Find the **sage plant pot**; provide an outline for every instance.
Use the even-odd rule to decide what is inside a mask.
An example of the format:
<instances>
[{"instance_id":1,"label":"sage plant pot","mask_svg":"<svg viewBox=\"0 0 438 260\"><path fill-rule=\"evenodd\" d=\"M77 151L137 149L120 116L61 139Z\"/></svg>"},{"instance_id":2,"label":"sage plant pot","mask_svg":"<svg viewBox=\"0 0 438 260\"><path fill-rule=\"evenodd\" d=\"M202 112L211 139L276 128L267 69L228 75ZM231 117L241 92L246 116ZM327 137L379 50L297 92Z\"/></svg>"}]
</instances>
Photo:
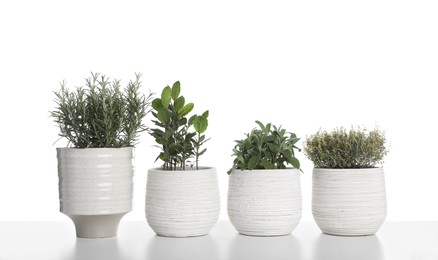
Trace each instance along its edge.
<instances>
[{"instance_id":1,"label":"sage plant pot","mask_svg":"<svg viewBox=\"0 0 438 260\"><path fill-rule=\"evenodd\" d=\"M100 238L116 236L120 220L126 213L132 210L132 204L133 184L132 180L133 174L133 147L126 148L88 148L84 149L74 148L57 148L59 187L60 211L72 219L75 225L77 237L86 238Z\"/></svg>"},{"instance_id":2,"label":"sage plant pot","mask_svg":"<svg viewBox=\"0 0 438 260\"><path fill-rule=\"evenodd\" d=\"M383 168L349 169L326 169L316 168L313 170L312 207L312 211L315 221L323 232L330 235L355 236L371 235L376 233L386 218L387 211L386 192Z\"/></svg>"},{"instance_id":3,"label":"sage plant pot","mask_svg":"<svg viewBox=\"0 0 438 260\"><path fill-rule=\"evenodd\" d=\"M300 181L300 173L298 169L290 169L268 170L243 170L234 169L229 176L228 203L228 215L232 224L240 234L254 236L274 236L289 235L295 228L301 219L302 203Z\"/></svg>"},{"instance_id":4,"label":"sage plant pot","mask_svg":"<svg viewBox=\"0 0 438 260\"><path fill-rule=\"evenodd\" d=\"M167 171L155 168L148 171L148 175L146 193L146 218L149 225L157 235L169 237L189 237L207 235L218 219L220 207L219 189L216 168L202 168L198 170L172 171Z\"/></svg>"}]
</instances>

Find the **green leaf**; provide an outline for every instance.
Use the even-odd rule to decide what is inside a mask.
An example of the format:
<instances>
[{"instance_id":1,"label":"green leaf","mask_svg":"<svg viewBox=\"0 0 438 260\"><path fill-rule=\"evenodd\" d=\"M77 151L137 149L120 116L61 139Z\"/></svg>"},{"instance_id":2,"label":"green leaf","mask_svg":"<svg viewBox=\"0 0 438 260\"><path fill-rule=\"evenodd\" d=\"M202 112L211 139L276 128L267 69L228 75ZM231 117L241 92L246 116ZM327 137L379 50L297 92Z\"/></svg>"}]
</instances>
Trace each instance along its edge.
<instances>
[{"instance_id":1,"label":"green leaf","mask_svg":"<svg viewBox=\"0 0 438 260\"><path fill-rule=\"evenodd\" d=\"M243 156L239 154L237 157L237 160L241 162L243 164L245 164L245 161Z\"/></svg>"},{"instance_id":2,"label":"green leaf","mask_svg":"<svg viewBox=\"0 0 438 260\"><path fill-rule=\"evenodd\" d=\"M203 150L199 152L198 156L200 156L204 154L207 150L206 148L204 149Z\"/></svg>"},{"instance_id":3,"label":"green leaf","mask_svg":"<svg viewBox=\"0 0 438 260\"><path fill-rule=\"evenodd\" d=\"M180 83L181 82L177 81L173 84L172 88L172 92L171 95L173 100L176 100L178 97L180 93Z\"/></svg>"},{"instance_id":4,"label":"green leaf","mask_svg":"<svg viewBox=\"0 0 438 260\"><path fill-rule=\"evenodd\" d=\"M192 111L194 107L194 104L193 103L189 103L184 106L184 107L179 110L178 111L178 115L179 117L183 117Z\"/></svg>"},{"instance_id":5,"label":"green leaf","mask_svg":"<svg viewBox=\"0 0 438 260\"><path fill-rule=\"evenodd\" d=\"M182 107L183 109L183 107L185 103L185 99L182 95L181 97L177 98L174 103L174 111L179 111Z\"/></svg>"},{"instance_id":6,"label":"green leaf","mask_svg":"<svg viewBox=\"0 0 438 260\"><path fill-rule=\"evenodd\" d=\"M168 86L164 88L161 95L162 106L166 109L168 108L171 100L171 94L172 92L170 87Z\"/></svg>"},{"instance_id":7,"label":"green leaf","mask_svg":"<svg viewBox=\"0 0 438 260\"><path fill-rule=\"evenodd\" d=\"M164 108L163 107L161 99L157 98L152 101L152 105L153 109L157 110L157 112L160 108Z\"/></svg>"},{"instance_id":8,"label":"green leaf","mask_svg":"<svg viewBox=\"0 0 438 260\"><path fill-rule=\"evenodd\" d=\"M258 124L262 131L265 131L265 127L260 121L256 120L255 122Z\"/></svg>"},{"instance_id":9,"label":"green leaf","mask_svg":"<svg viewBox=\"0 0 438 260\"><path fill-rule=\"evenodd\" d=\"M274 153L277 153L279 150L279 146L277 144L269 143L268 144L269 150Z\"/></svg>"},{"instance_id":10,"label":"green leaf","mask_svg":"<svg viewBox=\"0 0 438 260\"><path fill-rule=\"evenodd\" d=\"M299 160L295 157L292 157L289 161L289 162L294 168L299 169L300 169L300 164Z\"/></svg>"},{"instance_id":11,"label":"green leaf","mask_svg":"<svg viewBox=\"0 0 438 260\"><path fill-rule=\"evenodd\" d=\"M201 133L205 132L205 129L206 131L208 125L208 121L206 117L202 116L197 116L193 121L193 125L196 131L196 132Z\"/></svg>"},{"instance_id":12,"label":"green leaf","mask_svg":"<svg viewBox=\"0 0 438 260\"><path fill-rule=\"evenodd\" d=\"M164 108L162 108L158 110L157 117L159 121L165 124L167 124L170 120L170 114L168 110Z\"/></svg>"},{"instance_id":13,"label":"green leaf","mask_svg":"<svg viewBox=\"0 0 438 260\"><path fill-rule=\"evenodd\" d=\"M165 140L170 139L168 138L172 137L173 133L173 131L169 130L171 131L168 131L164 132L163 137Z\"/></svg>"},{"instance_id":14,"label":"green leaf","mask_svg":"<svg viewBox=\"0 0 438 260\"><path fill-rule=\"evenodd\" d=\"M206 118L208 118L209 114L209 110L205 111L202 115L203 116Z\"/></svg>"},{"instance_id":15,"label":"green leaf","mask_svg":"<svg viewBox=\"0 0 438 260\"><path fill-rule=\"evenodd\" d=\"M248 169L251 170L255 169L259 163L259 158L255 156L254 156L252 157L251 157L248 163Z\"/></svg>"},{"instance_id":16,"label":"green leaf","mask_svg":"<svg viewBox=\"0 0 438 260\"><path fill-rule=\"evenodd\" d=\"M188 121L188 125L191 126L193 124L193 120L198 116L196 115L194 115L190 117Z\"/></svg>"},{"instance_id":17,"label":"green leaf","mask_svg":"<svg viewBox=\"0 0 438 260\"><path fill-rule=\"evenodd\" d=\"M265 169L276 169L276 166L269 161L267 160L261 160L260 163Z\"/></svg>"},{"instance_id":18,"label":"green leaf","mask_svg":"<svg viewBox=\"0 0 438 260\"><path fill-rule=\"evenodd\" d=\"M182 119L178 120L178 125L181 126L185 125L187 123L187 119L185 118L180 118Z\"/></svg>"},{"instance_id":19,"label":"green leaf","mask_svg":"<svg viewBox=\"0 0 438 260\"><path fill-rule=\"evenodd\" d=\"M286 158L289 163L291 160L291 158L293 158L292 152L289 150L285 150L281 152Z\"/></svg>"}]
</instances>

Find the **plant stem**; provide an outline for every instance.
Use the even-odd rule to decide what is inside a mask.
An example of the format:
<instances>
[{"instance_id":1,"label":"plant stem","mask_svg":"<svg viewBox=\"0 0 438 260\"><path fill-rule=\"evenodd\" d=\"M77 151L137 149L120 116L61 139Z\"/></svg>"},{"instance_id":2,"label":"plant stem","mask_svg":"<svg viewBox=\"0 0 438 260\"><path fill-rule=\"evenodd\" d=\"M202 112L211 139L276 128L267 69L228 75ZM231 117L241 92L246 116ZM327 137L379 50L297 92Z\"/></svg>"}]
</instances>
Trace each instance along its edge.
<instances>
[{"instance_id":1,"label":"plant stem","mask_svg":"<svg viewBox=\"0 0 438 260\"><path fill-rule=\"evenodd\" d=\"M200 133L198 133L198 138L196 144L196 170L198 170L198 166L199 154L199 149L200 137Z\"/></svg>"}]
</instances>

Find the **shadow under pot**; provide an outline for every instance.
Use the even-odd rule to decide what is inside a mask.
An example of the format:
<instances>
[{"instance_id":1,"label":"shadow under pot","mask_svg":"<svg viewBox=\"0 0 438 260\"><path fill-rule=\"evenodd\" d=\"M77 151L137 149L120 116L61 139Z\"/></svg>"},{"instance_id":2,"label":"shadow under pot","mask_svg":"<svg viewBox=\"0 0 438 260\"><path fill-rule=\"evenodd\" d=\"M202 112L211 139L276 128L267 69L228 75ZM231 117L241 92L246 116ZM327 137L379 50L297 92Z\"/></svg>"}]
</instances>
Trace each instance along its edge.
<instances>
[{"instance_id":1,"label":"shadow under pot","mask_svg":"<svg viewBox=\"0 0 438 260\"><path fill-rule=\"evenodd\" d=\"M169 237L190 237L207 235L217 221L219 216L220 205L219 190L216 169L208 167L197 170L169 171L158 168L150 169L148 173L146 192L146 218L149 225L157 235Z\"/></svg>"},{"instance_id":2,"label":"shadow under pot","mask_svg":"<svg viewBox=\"0 0 438 260\"><path fill-rule=\"evenodd\" d=\"M302 205L300 181L300 171L296 169L264 170L242 170L234 169L229 176L228 205L228 215L232 224L240 234L254 236L274 236L289 235L295 229L301 218Z\"/></svg>"},{"instance_id":3,"label":"shadow under pot","mask_svg":"<svg viewBox=\"0 0 438 260\"><path fill-rule=\"evenodd\" d=\"M332 235L351 236L359 236L375 234L385 220L387 212L386 194L383 168L349 169L330 169L314 168L313 172L312 203L312 212L315 220L322 232Z\"/></svg>"},{"instance_id":4,"label":"shadow under pot","mask_svg":"<svg viewBox=\"0 0 438 260\"><path fill-rule=\"evenodd\" d=\"M60 211L72 219L75 225L77 237L84 238L99 238L112 237L117 235L118 227L121 218L128 212L132 210L132 194L133 184L132 180L133 172L133 147L125 148L57 148L59 187Z\"/></svg>"}]
</instances>

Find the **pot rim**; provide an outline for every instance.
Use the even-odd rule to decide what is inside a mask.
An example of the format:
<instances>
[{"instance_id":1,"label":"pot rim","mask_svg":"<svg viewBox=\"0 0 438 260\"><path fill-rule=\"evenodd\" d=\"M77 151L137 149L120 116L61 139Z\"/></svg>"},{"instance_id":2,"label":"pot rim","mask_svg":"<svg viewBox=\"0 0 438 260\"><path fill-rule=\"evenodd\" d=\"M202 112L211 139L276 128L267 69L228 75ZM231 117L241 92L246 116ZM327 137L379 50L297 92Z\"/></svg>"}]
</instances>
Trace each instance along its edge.
<instances>
[{"instance_id":1,"label":"pot rim","mask_svg":"<svg viewBox=\"0 0 438 260\"><path fill-rule=\"evenodd\" d=\"M243 173L244 172L246 173L255 172L259 173L264 172L273 172L277 171L282 172L300 172L300 170L292 167L288 167L284 169L255 169L251 170L245 169L242 170L242 169L233 168L230 174L237 172Z\"/></svg>"},{"instance_id":2,"label":"pot rim","mask_svg":"<svg viewBox=\"0 0 438 260\"><path fill-rule=\"evenodd\" d=\"M378 170L382 169L383 171L383 167L379 167L363 168L320 168L314 167L313 170L324 171L328 171L326 172L333 171L346 171L344 172L351 171L367 171Z\"/></svg>"},{"instance_id":3,"label":"pot rim","mask_svg":"<svg viewBox=\"0 0 438 260\"><path fill-rule=\"evenodd\" d=\"M86 148L68 147L57 147L56 150L74 150L78 151L81 150L86 151L97 150L101 151L102 150L116 150L133 149L136 147L132 146L128 146L130 147L116 147L118 148L110 147L92 148Z\"/></svg>"},{"instance_id":4,"label":"pot rim","mask_svg":"<svg viewBox=\"0 0 438 260\"><path fill-rule=\"evenodd\" d=\"M200 172L213 170L217 170L216 169L215 167L207 166L200 166L198 170L194 169L176 170L165 170L160 167L149 168L148 171L149 172L153 172L170 173L183 173L188 172L186 173Z\"/></svg>"}]
</instances>

